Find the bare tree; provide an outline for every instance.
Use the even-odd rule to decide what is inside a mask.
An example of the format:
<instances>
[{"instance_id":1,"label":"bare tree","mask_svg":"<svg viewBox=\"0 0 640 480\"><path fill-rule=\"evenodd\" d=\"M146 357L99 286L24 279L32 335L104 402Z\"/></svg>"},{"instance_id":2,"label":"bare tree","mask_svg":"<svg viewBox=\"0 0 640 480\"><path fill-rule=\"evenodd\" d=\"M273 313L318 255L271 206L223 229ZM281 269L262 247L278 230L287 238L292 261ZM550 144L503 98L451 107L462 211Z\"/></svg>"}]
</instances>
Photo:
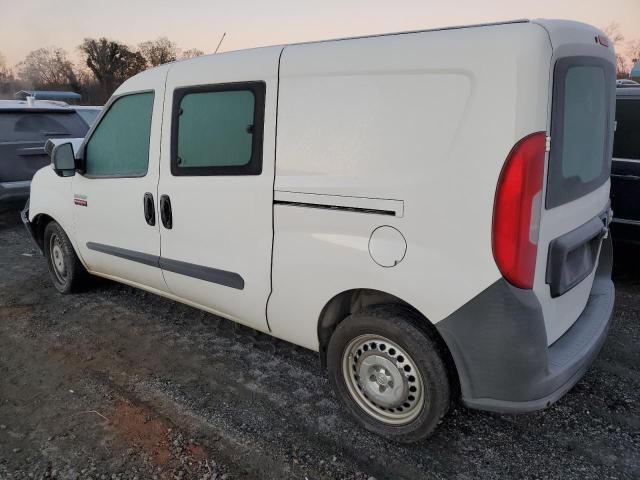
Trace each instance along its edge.
<instances>
[{"instance_id":1,"label":"bare tree","mask_svg":"<svg viewBox=\"0 0 640 480\"><path fill-rule=\"evenodd\" d=\"M141 53L132 51L129 47L118 42L104 38L96 39L87 38L79 47L87 66L92 72L102 87L103 93L103 101L107 99L120 84L130 77L144 70L147 66L146 60Z\"/></svg>"},{"instance_id":2,"label":"bare tree","mask_svg":"<svg viewBox=\"0 0 640 480\"><path fill-rule=\"evenodd\" d=\"M6 81L8 78L13 76L11 70L7 65L6 60L3 54L0 51L0 82Z\"/></svg>"},{"instance_id":3,"label":"bare tree","mask_svg":"<svg viewBox=\"0 0 640 480\"><path fill-rule=\"evenodd\" d=\"M6 97L7 98L12 98L14 93L18 90L18 83L15 78L11 69L7 64L4 54L0 53L0 98Z\"/></svg>"},{"instance_id":4,"label":"bare tree","mask_svg":"<svg viewBox=\"0 0 640 480\"><path fill-rule=\"evenodd\" d=\"M620 31L620 26L618 22L612 22L602 29L612 43L617 46L625 40L624 35Z\"/></svg>"},{"instance_id":5,"label":"bare tree","mask_svg":"<svg viewBox=\"0 0 640 480\"><path fill-rule=\"evenodd\" d=\"M205 53L197 48L192 48L194 49L189 49L182 52L181 59L187 59L205 55Z\"/></svg>"},{"instance_id":6,"label":"bare tree","mask_svg":"<svg viewBox=\"0 0 640 480\"><path fill-rule=\"evenodd\" d=\"M627 47L627 54L629 58L634 64L640 61L640 38L632 41L628 42Z\"/></svg>"},{"instance_id":7,"label":"bare tree","mask_svg":"<svg viewBox=\"0 0 640 480\"><path fill-rule=\"evenodd\" d=\"M156 66L174 61L178 58L179 52L177 45L166 37L160 37L155 40L143 42L138 45L139 51L145 59L149 66Z\"/></svg>"},{"instance_id":8,"label":"bare tree","mask_svg":"<svg viewBox=\"0 0 640 480\"><path fill-rule=\"evenodd\" d=\"M616 72L617 78L627 78L629 71L627 63L627 60L624 55L620 52L621 48L619 48L625 39L623 34L620 31L620 25L616 22L612 22L603 29L603 30L616 49Z\"/></svg>"},{"instance_id":9,"label":"bare tree","mask_svg":"<svg viewBox=\"0 0 640 480\"><path fill-rule=\"evenodd\" d=\"M60 48L52 47L50 48L40 48L29 53L22 62L18 64L18 72L21 79L36 88L65 88L78 89L78 82L72 64L68 59L66 51Z\"/></svg>"}]
</instances>

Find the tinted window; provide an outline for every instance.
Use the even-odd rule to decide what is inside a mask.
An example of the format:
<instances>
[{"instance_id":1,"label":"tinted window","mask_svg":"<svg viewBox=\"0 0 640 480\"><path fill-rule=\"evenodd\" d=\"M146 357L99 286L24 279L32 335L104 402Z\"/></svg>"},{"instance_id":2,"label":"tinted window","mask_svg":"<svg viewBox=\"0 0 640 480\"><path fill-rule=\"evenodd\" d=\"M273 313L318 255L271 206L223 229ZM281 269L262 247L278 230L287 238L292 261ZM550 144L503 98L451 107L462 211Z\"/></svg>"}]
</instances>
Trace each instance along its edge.
<instances>
[{"instance_id":1,"label":"tinted window","mask_svg":"<svg viewBox=\"0 0 640 480\"><path fill-rule=\"evenodd\" d=\"M576 66L569 69L565 78L564 121L563 129L564 135L562 158L562 173L565 179L575 177L584 183L590 182L599 176L603 168L603 157L606 140L607 113L607 98L605 86L605 75L602 68L591 66Z\"/></svg>"},{"instance_id":2,"label":"tinted window","mask_svg":"<svg viewBox=\"0 0 640 480\"><path fill-rule=\"evenodd\" d=\"M88 129L86 124L82 120L75 112L0 112L0 141L40 141L44 142L49 138L55 138L64 137L75 138L84 137Z\"/></svg>"},{"instance_id":3,"label":"tinted window","mask_svg":"<svg viewBox=\"0 0 640 480\"><path fill-rule=\"evenodd\" d=\"M93 124L97 118L101 110L102 109L80 109L76 111L89 126L93 125Z\"/></svg>"},{"instance_id":4,"label":"tinted window","mask_svg":"<svg viewBox=\"0 0 640 480\"><path fill-rule=\"evenodd\" d=\"M252 83L177 89L174 98L172 157L172 174L177 175L198 175L259 174L261 170L261 157L264 99L264 84L259 82Z\"/></svg>"},{"instance_id":5,"label":"tinted window","mask_svg":"<svg viewBox=\"0 0 640 480\"><path fill-rule=\"evenodd\" d=\"M87 176L145 176L148 166L151 123L154 97L153 93L138 93L124 96L116 100L111 106L96 128L87 145L85 164L85 168Z\"/></svg>"},{"instance_id":6,"label":"tinted window","mask_svg":"<svg viewBox=\"0 0 640 480\"><path fill-rule=\"evenodd\" d=\"M616 116L617 125L614 142L614 151L613 155L615 158L634 159L640 159L640 99L617 99Z\"/></svg>"},{"instance_id":7,"label":"tinted window","mask_svg":"<svg viewBox=\"0 0 640 480\"><path fill-rule=\"evenodd\" d=\"M558 60L554 73L553 106L551 128L551 151L549 157L548 185L546 207L551 208L569 202L589 193L597 188L607 180L610 171L611 133L613 122L613 104L615 93L615 74L613 65L600 58L590 57L569 57Z\"/></svg>"}]
</instances>

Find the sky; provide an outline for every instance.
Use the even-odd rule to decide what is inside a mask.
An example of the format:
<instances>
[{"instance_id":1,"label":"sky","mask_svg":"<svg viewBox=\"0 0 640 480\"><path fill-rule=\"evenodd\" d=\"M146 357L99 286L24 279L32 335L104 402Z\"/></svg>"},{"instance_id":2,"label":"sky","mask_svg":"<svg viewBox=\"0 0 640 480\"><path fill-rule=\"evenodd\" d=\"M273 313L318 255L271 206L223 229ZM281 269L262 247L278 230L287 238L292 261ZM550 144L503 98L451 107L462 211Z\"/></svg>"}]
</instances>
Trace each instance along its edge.
<instances>
[{"instance_id":1,"label":"sky","mask_svg":"<svg viewBox=\"0 0 640 480\"><path fill-rule=\"evenodd\" d=\"M228 33L219 51L226 51L260 46L331 38L524 18L559 18L583 21L602 28L614 21L628 40L640 38L640 0L342 0L33 0L0 0L0 52L11 66L21 61L28 52L37 48L54 46L66 49L74 60L78 59L77 47L85 37L106 37L133 45L165 35L183 49L197 48L207 53L213 52L223 32Z\"/></svg>"}]
</instances>

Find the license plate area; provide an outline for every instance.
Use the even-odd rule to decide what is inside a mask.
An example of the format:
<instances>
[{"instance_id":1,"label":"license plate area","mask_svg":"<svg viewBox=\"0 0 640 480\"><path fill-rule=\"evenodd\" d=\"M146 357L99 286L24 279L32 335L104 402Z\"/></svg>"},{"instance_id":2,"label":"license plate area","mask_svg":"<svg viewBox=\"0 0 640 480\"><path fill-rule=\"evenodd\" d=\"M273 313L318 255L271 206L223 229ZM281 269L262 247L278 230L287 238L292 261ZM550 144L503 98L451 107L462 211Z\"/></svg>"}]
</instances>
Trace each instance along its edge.
<instances>
[{"instance_id":1,"label":"license plate area","mask_svg":"<svg viewBox=\"0 0 640 480\"><path fill-rule=\"evenodd\" d=\"M550 287L551 298L559 297L577 285L592 273L597 264L598 254L602 240L608 233L609 215L607 211L579 227L557 238L550 242L547 261L546 282Z\"/></svg>"}]
</instances>

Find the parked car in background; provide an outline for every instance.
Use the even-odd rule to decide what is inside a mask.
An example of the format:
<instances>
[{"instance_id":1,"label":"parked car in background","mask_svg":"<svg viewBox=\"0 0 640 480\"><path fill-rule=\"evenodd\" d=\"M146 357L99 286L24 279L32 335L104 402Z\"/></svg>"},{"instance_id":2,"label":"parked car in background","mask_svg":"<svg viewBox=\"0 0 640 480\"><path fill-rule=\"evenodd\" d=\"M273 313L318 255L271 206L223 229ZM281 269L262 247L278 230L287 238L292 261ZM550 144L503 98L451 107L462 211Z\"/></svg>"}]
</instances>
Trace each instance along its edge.
<instances>
[{"instance_id":1,"label":"parked car in background","mask_svg":"<svg viewBox=\"0 0 640 480\"><path fill-rule=\"evenodd\" d=\"M154 68L129 79L117 90L87 138L76 142L52 141L53 168L42 168L36 175L23 219L37 246L43 250L54 286L63 294L80 287L87 272L119 281L180 301L319 352L341 404L364 428L401 442L415 441L432 433L457 395L470 408L514 413L543 409L563 396L583 375L605 341L614 300L608 232L610 172L615 100L615 56L604 33L586 24L540 19L261 48L199 57Z\"/></svg>"},{"instance_id":2,"label":"parked car in background","mask_svg":"<svg viewBox=\"0 0 640 480\"><path fill-rule=\"evenodd\" d=\"M30 99L24 100L0 100L0 203L24 202L28 199L31 180L37 170L50 163L50 158L44 151L45 142L51 138L66 138L83 137L88 130L87 124L73 108L62 102Z\"/></svg>"},{"instance_id":3,"label":"parked car in background","mask_svg":"<svg viewBox=\"0 0 640 480\"><path fill-rule=\"evenodd\" d=\"M640 87L640 83L637 82L630 79L618 79L616 82L616 87L620 88L635 87Z\"/></svg>"},{"instance_id":4,"label":"parked car in background","mask_svg":"<svg viewBox=\"0 0 640 480\"><path fill-rule=\"evenodd\" d=\"M96 120L103 108L104 107L98 106L77 106L77 105L73 107L87 124L90 128L94 124Z\"/></svg>"},{"instance_id":5,"label":"parked car in background","mask_svg":"<svg viewBox=\"0 0 640 480\"><path fill-rule=\"evenodd\" d=\"M35 100L46 100L58 102L62 102L63 104L67 104L67 102L71 102L76 103L81 101L82 97L79 93L71 91L56 91L34 90L22 90L15 93L14 97L19 100L27 100L27 98L31 98Z\"/></svg>"},{"instance_id":6,"label":"parked car in background","mask_svg":"<svg viewBox=\"0 0 640 480\"><path fill-rule=\"evenodd\" d=\"M617 88L616 113L617 128L615 132L613 154L611 182L611 195L614 217L612 227L613 236L614 240L640 243L640 86L633 88Z\"/></svg>"}]
</instances>

